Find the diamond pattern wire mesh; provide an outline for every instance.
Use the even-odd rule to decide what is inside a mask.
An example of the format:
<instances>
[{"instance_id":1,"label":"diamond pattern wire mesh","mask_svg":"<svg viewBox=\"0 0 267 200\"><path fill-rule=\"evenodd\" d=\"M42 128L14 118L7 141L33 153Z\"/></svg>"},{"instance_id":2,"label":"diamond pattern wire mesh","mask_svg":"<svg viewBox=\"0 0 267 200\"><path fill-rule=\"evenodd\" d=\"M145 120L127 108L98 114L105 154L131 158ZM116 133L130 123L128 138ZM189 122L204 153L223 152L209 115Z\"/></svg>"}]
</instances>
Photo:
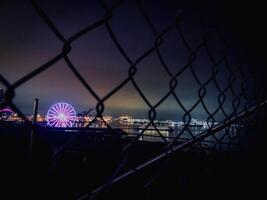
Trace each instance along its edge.
<instances>
[{"instance_id":1,"label":"diamond pattern wire mesh","mask_svg":"<svg viewBox=\"0 0 267 200\"><path fill-rule=\"evenodd\" d=\"M67 38L63 34L46 13L39 5L37 1L31 1L33 6L37 13L62 44L62 51L42 65L37 67L32 71L11 84L1 73L0 75L0 82L7 88L4 95L4 102L1 103L1 108L8 106L17 113L28 125L32 124L26 118L20 110L13 102L15 95L16 89L36 76L51 68L58 62L63 60L75 76L98 103L95 105L96 113L94 120L89 123L88 127L100 118L112 133L113 129L103 118L103 114L106 101L110 99L127 84L131 84L148 108L147 110L149 122L143 130L129 143L122 150L123 159L119 164L117 169L103 188L119 179L127 177L127 173L122 177L116 179L122 168L127 160L127 155L129 150L144 134L147 129L152 126L164 143L166 143L163 154L158 157L169 155L172 151L194 147L205 148L205 144L211 145L208 141L212 141L212 147L219 147L225 143L230 144L235 141L239 133L240 126L235 125L241 123L249 113L254 111L266 104L261 91L251 92L249 87L253 87L254 73L246 73L246 68L242 62L238 65L232 65L230 61L231 47L218 29L214 29L203 34L201 42L193 47L183 30L181 23L183 20L183 11L179 11L173 22L163 30L159 31L154 24L140 0L135 2L146 24L154 36L154 45L147 49L136 59L131 58L127 51L122 46L119 38L114 32L111 22L113 15L116 11L124 2L119 0L108 6L105 1L100 0L99 2L105 11L105 15L100 19L89 25ZM85 79L77 69L68 55L72 50L72 43L93 31L103 26L107 31L117 50L128 64L128 76L110 91L104 97L100 97L95 90ZM156 103L152 104L136 79L136 74L143 69L139 66L146 58L151 56L154 53L169 78L168 89ZM158 113L158 109L168 98L173 98L176 102L178 108L182 110L183 114L182 118L184 126L179 133L173 140L169 141L162 133L155 122ZM175 31L177 38L181 39L188 54L187 63L183 66L179 66L177 71L173 71L168 65L168 61L164 56L162 52L162 46L170 31ZM186 106L177 92L179 85L180 77L185 73L190 73L193 80L197 85L197 98L191 107ZM208 129L197 135L193 133L190 124L192 120L192 112L198 107L202 107L208 117L207 118ZM210 74L205 81L200 79L195 62L203 53L208 57L210 64ZM206 98L210 86L216 88L217 94L217 104L215 109L211 109ZM213 50L210 43L214 38L222 43L224 48L219 57L213 55ZM219 83L218 78L223 71L227 72L226 84L223 85ZM218 113L222 114L224 119L220 123L216 123ZM226 100L231 102L231 111L226 109ZM139 168L141 168L154 161L149 161ZM184 134L190 135L189 138L183 139ZM230 131L234 128L237 132ZM129 171L128 175L135 172ZM104 189L100 187L99 191Z\"/></svg>"}]
</instances>

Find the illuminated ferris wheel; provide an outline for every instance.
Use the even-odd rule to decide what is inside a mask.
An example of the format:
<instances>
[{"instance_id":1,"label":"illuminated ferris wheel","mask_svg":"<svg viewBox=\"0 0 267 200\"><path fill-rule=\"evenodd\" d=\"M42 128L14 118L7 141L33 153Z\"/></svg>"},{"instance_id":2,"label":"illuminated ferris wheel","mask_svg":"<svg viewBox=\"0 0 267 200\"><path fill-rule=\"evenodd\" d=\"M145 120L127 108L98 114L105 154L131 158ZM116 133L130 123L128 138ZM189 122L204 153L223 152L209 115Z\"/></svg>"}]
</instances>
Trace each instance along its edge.
<instances>
[{"instance_id":1,"label":"illuminated ferris wheel","mask_svg":"<svg viewBox=\"0 0 267 200\"><path fill-rule=\"evenodd\" d=\"M74 108L69 104L67 103L61 102L55 104L50 107L47 113L47 122L49 126L58 127L72 127L75 121L76 116L76 112Z\"/></svg>"}]
</instances>

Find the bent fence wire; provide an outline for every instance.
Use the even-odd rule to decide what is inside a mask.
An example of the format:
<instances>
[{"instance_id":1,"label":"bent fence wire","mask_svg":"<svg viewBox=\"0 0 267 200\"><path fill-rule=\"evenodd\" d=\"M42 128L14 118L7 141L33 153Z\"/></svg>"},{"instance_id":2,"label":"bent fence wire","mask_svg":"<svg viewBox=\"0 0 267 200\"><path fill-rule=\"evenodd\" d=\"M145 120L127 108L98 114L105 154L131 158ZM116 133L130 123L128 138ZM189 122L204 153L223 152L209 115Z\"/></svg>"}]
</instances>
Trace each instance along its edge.
<instances>
[{"instance_id":1,"label":"bent fence wire","mask_svg":"<svg viewBox=\"0 0 267 200\"><path fill-rule=\"evenodd\" d=\"M104 1L100 0L99 2L105 11L105 15L100 19L89 25L67 38L61 32L39 4L37 1L31 1L32 5L37 13L62 44L62 51L42 65L38 67L15 82L11 83L0 73L0 81L6 88L4 95L4 100L1 104L1 108L8 106L17 113L28 125L32 126L20 110L13 102L15 95L16 89L34 77L39 75L46 70L53 67L55 63L64 60L67 66L90 94L94 97L97 102L95 106L96 114L95 118L88 125L88 127L100 118L103 122L112 133L113 129L103 118L103 113L105 109L105 104L107 100L111 99L114 95L128 84L132 85L149 109L147 111L149 122L122 150L123 160L119 163L117 168L106 183L91 193L81 197L81 199L92 198L107 187L123 179L124 179L161 159L169 156L175 151L189 149L196 146L200 148L204 148L208 146L218 147L225 143L230 144L237 140L240 128L242 128L242 124L249 114L261 109L267 102L259 88L254 86L255 74L247 72L246 63L241 61L237 64L231 64L231 44L229 44L219 29L208 30L202 36L201 43L192 45L183 30L181 23L183 21L184 11L180 10L171 24L162 30L158 30L140 0L135 2L146 25L154 36L154 45L147 49L136 59L131 58L127 51L122 46L119 38L114 32L111 22L113 15L116 11L124 2L119 0L109 6ZM95 90L85 79L70 59L69 54L72 50L72 43L100 27L104 27L107 31L117 50L128 64L128 75L121 83L117 85L103 97L100 97ZM169 78L168 86L169 90L164 93L159 101L153 104L149 100L136 79L136 74L142 72L140 65L144 59L151 56L151 54L155 54L162 67L165 71ZM165 147L163 152L150 160L123 174L119 173L127 160L127 155L130 148L145 135L145 133L151 126L165 144ZM183 111L183 126L175 137L170 140L163 135L156 122L159 106L169 98L173 98L176 102L177 108ZM175 31L178 38L183 42L184 48L188 54L187 63L183 66L177 66L177 71L173 71L168 65L168 61L162 52L162 46L170 31ZM185 73L190 73L193 81L197 84L197 98L190 108L186 107L177 92L177 88L179 85L180 77ZM208 117L206 119L207 128L196 135L192 130L190 125L192 121L192 112L198 107L202 107ZM197 58L204 54L208 57L210 65L210 71L205 80L199 78L199 69L194 65ZM217 93L216 106L211 109L208 102L205 98L211 85L215 89ZM224 48L220 56L215 56L211 41L215 39L222 43ZM226 84L223 85L219 83L218 78L223 71L227 71ZM222 121L215 118L219 114L223 116ZM229 101L231 106L226 108L226 101ZM64 150L64 145L55 155ZM187 135L186 139L183 135Z\"/></svg>"}]
</instances>

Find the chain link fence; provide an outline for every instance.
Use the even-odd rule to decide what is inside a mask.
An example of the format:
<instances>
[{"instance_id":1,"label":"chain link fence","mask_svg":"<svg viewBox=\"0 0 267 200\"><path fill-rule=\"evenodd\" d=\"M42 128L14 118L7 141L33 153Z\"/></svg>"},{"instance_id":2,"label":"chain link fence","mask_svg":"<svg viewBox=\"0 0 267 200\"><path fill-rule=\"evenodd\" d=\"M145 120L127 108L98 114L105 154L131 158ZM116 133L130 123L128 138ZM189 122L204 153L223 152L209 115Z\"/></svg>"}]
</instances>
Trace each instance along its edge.
<instances>
[{"instance_id":1,"label":"chain link fence","mask_svg":"<svg viewBox=\"0 0 267 200\"><path fill-rule=\"evenodd\" d=\"M158 29L155 22L149 15L146 3L139 1L134 2L144 22L153 35L154 45L140 53L137 58L132 58L121 43L121 38L117 36L112 27L113 16L125 1L115 1L109 4L101 0L99 2L105 12L102 18L87 26L69 37L65 37L44 9L35 1L30 1L37 14L62 44L62 51L29 73L12 83L0 73L0 82L6 88L1 108L9 107L22 118L27 126L34 127L19 108L13 101L18 88L46 70L53 67L58 62L63 61L83 86L97 102L95 106L96 116L87 126L88 128L99 119L103 122L110 133L114 135L117 130L104 120L103 115L108 100L112 99L114 95L130 84L135 90L147 107L147 117L149 121L143 129L136 134L124 146L121 151L121 159L113 173L104 185L79 199L93 198L110 186L165 158L169 158L174 152L189 150L193 148L206 149L229 147L240 144L240 139L243 133L242 129L246 124L250 114L255 113L267 103L264 92L256 85L257 74L250 72L250 69L242 55L237 54L233 55L234 48L219 28L213 27L203 31L201 35L201 41L197 44L193 43L184 31L183 23L185 10L179 10L172 23L163 29ZM121 56L128 64L128 76L104 96L100 96L93 86L89 84L73 63L69 55L73 49L72 44L86 35L90 37L90 32L103 27ZM136 79L136 75L142 72L142 62L153 54L169 78L167 92L160 94L161 98L156 102L152 103ZM144 137L149 129L153 129L164 145L162 152L138 166L122 174L122 172L132 147ZM171 139L167 138L162 132L156 122L160 106L170 98L175 100L177 106L172 109L182 112L182 121L183 125ZM186 56L184 65L177 66L176 70L169 66L166 56L162 49L170 33L175 33L175 37L182 41L182 48ZM197 97L190 106L185 106L186 102L182 100L179 91L187 86L180 85L185 73L190 74L190 79L197 85L196 92ZM193 113L198 107L204 111L206 118L206 127L196 134L192 127ZM200 76L202 66L198 64L198 59L207 58L205 69L209 69L205 76ZM57 156L80 135L78 134L53 154ZM213 93L213 103L207 98L210 89ZM220 43L220 48L214 45L215 41ZM154 70L151 66L151 75Z\"/></svg>"}]
</instances>

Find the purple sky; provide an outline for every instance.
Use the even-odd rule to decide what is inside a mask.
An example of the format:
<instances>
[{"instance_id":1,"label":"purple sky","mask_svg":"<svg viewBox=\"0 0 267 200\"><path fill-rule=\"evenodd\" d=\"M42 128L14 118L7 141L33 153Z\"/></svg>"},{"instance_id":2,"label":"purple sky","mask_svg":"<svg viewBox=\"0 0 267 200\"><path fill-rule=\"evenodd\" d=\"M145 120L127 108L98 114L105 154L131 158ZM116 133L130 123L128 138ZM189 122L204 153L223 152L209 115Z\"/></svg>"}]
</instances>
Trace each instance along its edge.
<instances>
[{"instance_id":1,"label":"purple sky","mask_svg":"<svg viewBox=\"0 0 267 200\"><path fill-rule=\"evenodd\" d=\"M62 43L48 27L28 1L20 1L2 1L0 8L0 55L0 72L9 82L13 83L25 75L49 60L60 52L62 48ZM72 51L68 54L77 69L99 96L103 97L127 77L129 66L112 41L105 27L101 26L78 39L72 43ZM72 73L63 59L51 67L16 89L16 96L14 101L24 113L31 113L34 98L40 98L39 112L44 115L51 104L61 101L68 102L74 106L78 112L88 109L96 105L96 101L87 91ZM113 14L110 24L117 38L131 59L135 60L154 45L155 36L149 28L134 1L128 1L117 8ZM44 1L37 1L63 35L67 38L84 27L102 18L106 12L97 1ZM193 47L200 43L204 31L211 28L200 23L200 15L204 20L209 16L208 12L202 10L205 14L195 12L197 6L191 8L184 4L174 7L170 3L147 1L144 6L149 16L159 32L174 22L175 11L186 7L181 25L189 43ZM137 66L138 71L134 78L152 105L158 102L169 90L169 77L157 58L156 53L152 53ZM134 88L133 84L129 83L105 102L105 114L113 114L128 113L138 117L147 117L148 107ZM165 36L163 45L159 48L171 71L175 73L187 63L189 54L180 37L178 37L177 30L173 29ZM191 73L188 69L179 77L176 92L185 106L189 109L197 99L198 86ZM162 119L180 119L183 112L173 97L169 97L158 109L158 117ZM201 51L194 64L195 69L201 81L207 80L211 73L211 64L205 52ZM211 110L216 109L218 92L213 85L209 85L205 99ZM218 80L222 86L228 82L226 78L229 74L223 66ZM198 106L193 113L194 117L199 118L207 117L202 107ZM222 45L214 40L211 44L215 54L221 50ZM230 105L230 97L226 104L227 109ZM6 88L0 82L0 87Z\"/></svg>"}]
</instances>

